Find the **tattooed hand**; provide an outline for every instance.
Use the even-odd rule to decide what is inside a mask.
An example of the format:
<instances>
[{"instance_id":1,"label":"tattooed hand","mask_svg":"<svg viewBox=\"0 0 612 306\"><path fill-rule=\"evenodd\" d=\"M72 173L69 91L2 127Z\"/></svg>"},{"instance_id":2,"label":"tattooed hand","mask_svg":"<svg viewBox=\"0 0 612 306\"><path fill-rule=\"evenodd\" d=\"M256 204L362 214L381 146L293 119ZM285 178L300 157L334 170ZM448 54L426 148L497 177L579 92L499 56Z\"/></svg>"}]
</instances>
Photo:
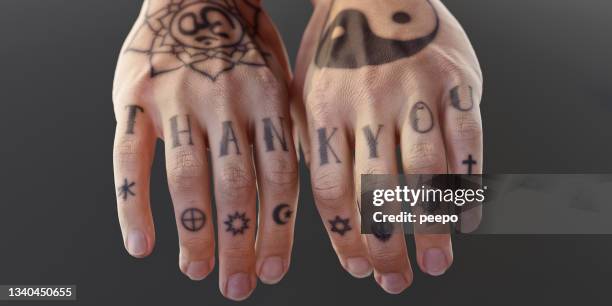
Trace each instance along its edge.
<instances>
[{"instance_id":1,"label":"tattooed hand","mask_svg":"<svg viewBox=\"0 0 612 306\"><path fill-rule=\"evenodd\" d=\"M164 140L168 182L174 206L180 244L179 266L183 273L195 280L203 279L212 271L215 263L215 241L211 209L210 169L213 175L217 217L221 292L230 299L239 300L246 299L255 287L257 275L264 283L277 283L288 269L291 251L298 187L296 154L291 134L286 82L290 75L283 45L268 16L262 12L258 0L145 0L142 12L123 48L117 68L113 95L117 126L114 153L119 218L126 248L134 257L145 257L151 253L155 240L149 197L149 179L156 137ZM259 221L256 214L256 191L260 200Z\"/></svg>"},{"instance_id":2,"label":"tattooed hand","mask_svg":"<svg viewBox=\"0 0 612 306\"><path fill-rule=\"evenodd\" d=\"M389 293L399 293L411 284L413 277L404 239L400 234L361 235L357 198L360 193L360 174L393 174L398 172L396 149L399 144L404 172L413 174L468 173L482 173L482 134L479 104L482 92L482 77L477 58L466 35L457 21L439 0L380 0L374 6L370 0L319 0L315 2L315 11L302 42L293 89L296 102L292 110L301 132L301 141L310 166L313 190L318 209L343 267L355 277L366 277L373 271L377 282ZM450 236L416 234L417 264L423 272L437 276L446 272L453 260ZM481 212L474 209L464 213L461 231L470 231L478 225Z\"/></svg>"}]
</instances>

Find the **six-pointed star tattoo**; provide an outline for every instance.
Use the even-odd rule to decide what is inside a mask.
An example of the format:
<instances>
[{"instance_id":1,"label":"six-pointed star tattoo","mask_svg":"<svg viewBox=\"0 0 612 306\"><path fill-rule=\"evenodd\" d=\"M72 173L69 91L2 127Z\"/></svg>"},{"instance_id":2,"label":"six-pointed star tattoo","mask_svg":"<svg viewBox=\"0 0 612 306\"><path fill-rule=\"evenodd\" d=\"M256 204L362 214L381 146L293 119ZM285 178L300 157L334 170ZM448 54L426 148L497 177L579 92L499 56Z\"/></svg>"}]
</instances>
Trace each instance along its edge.
<instances>
[{"instance_id":1,"label":"six-pointed star tattoo","mask_svg":"<svg viewBox=\"0 0 612 306\"><path fill-rule=\"evenodd\" d=\"M346 232L350 231L352 228L349 224L349 219L344 219L339 216L335 216L337 217L333 220L329 220L330 225L332 226L331 229L332 232L335 232L343 236L347 233Z\"/></svg>"}]
</instances>

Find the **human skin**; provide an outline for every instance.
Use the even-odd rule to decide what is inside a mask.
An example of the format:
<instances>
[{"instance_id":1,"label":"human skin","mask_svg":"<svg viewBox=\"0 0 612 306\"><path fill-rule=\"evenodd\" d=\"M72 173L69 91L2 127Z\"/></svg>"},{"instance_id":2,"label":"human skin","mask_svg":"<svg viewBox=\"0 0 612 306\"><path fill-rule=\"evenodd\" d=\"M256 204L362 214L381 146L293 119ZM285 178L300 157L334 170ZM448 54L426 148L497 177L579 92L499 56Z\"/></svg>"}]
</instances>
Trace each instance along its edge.
<instances>
[{"instance_id":1,"label":"human skin","mask_svg":"<svg viewBox=\"0 0 612 306\"><path fill-rule=\"evenodd\" d=\"M292 135L288 96L288 82L291 76L284 47L270 19L260 8L260 1L168 0L149 0L144 2L143 8L121 51L114 82L113 99L117 125L114 149L114 167L119 220L126 249L133 256L140 258L148 256L156 243L149 196L149 183L156 139L164 140L168 182L174 208L179 238L179 269L193 280L202 280L212 271L215 264L215 241L218 246L220 292L229 299L238 300L246 299L255 288L258 279L269 284L279 282L289 268L298 191L297 157ZM213 226L211 200L214 191L216 202L218 230L216 240ZM260 203L258 215L256 211L256 196ZM211 178L214 182L214 190L210 190Z\"/></svg>"},{"instance_id":2,"label":"human skin","mask_svg":"<svg viewBox=\"0 0 612 306\"><path fill-rule=\"evenodd\" d=\"M407 174L482 174L483 156L482 123L480 113L483 79L478 60L467 36L458 22L439 0L391 0L377 1L375 6L371 0L313 0L314 12L303 38L292 86L292 114L310 171L315 202L341 264L354 277L368 277L373 271L375 280L386 292L398 294L411 285L413 274L403 234L394 234L388 240L360 234L359 198L361 174L397 174L396 149L400 147L403 172ZM435 276L443 275L454 261L450 234L416 234L415 238L417 264L423 272ZM462 213L462 232L472 231L480 222L481 212L478 208Z\"/></svg>"}]
</instances>

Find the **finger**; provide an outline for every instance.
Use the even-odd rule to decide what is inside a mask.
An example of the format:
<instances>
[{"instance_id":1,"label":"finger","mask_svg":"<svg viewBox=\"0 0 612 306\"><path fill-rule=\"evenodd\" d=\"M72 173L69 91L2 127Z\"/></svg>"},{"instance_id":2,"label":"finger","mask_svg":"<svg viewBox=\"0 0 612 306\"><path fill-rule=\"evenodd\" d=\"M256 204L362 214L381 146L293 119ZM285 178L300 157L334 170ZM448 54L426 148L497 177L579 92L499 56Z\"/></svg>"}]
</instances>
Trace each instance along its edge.
<instances>
[{"instance_id":1,"label":"finger","mask_svg":"<svg viewBox=\"0 0 612 306\"><path fill-rule=\"evenodd\" d=\"M404 122L401 134L401 154L404 171L407 175L416 174L447 174L447 166L445 150L437 108L433 107L432 98L416 99L411 105L408 117ZM417 261L422 271L431 275L442 275L452 263L453 256L450 236L448 229L440 229L445 234L425 234L419 226L415 224L415 240L417 251Z\"/></svg>"},{"instance_id":2,"label":"finger","mask_svg":"<svg viewBox=\"0 0 612 306\"><path fill-rule=\"evenodd\" d=\"M365 240L360 233L360 219L355 198L353 182L353 159L345 130L332 124L323 124L311 131L312 152L311 157L311 181L316 204L333 246L343 267L354 277L361 278L369 276L372 271L365 244Z\"/></svg>"},{"instance_id":3,"label":"finger","mask_svg":"<svg viewBox=\"0 0 612 306\"><path fill-rule=\"evenodd\" d=\"M218 223L219 264L220 270L219 281L220 289L223 295L230 299L237 300L245 300L256 287L255 258L254 242L255 238L255 229L257 225L256 208L256 189L252 153L245 126L241 125L238 120L230 119L218 123L216 128L208 126L213 166L215 193Z\"/></svg>"},{"instance_id":4,"label":"finger","mask_svg":"<svg viewBox=\"0 0 612 306\"><path fill-rule=\"evenodd\" d=\"M117 125L114 146L114 171L118 213L119 220L126 249L132 256L141 258L150 254L154 246L155 238L153 220L149 200L149 188L150 174L156 138L153 126L144 107L135 104L116 107Z\"/></svg>"},{"instance_id":5,"label":"finger","mask_svg":"<svg viewBox=\"0 0 612 306\"><path fill-rule=\"evenodd\" d=\"M206 153L206 143L202 132L194 116L180 112L176 112L170 117L164 119L164 126L166 165L169 187L172 198L178 230L180 248L179 265L181 271L193 280L202 280L212 271L214 264L214 232L211 220L210 187L208 163Z\"/></svg>"},{"instance_id":6,"label":"finger","mask_svg":"<svg viewBox=\"0 0 612 306\"><path fill-rule=\"evenodd\" d=\"M290 123L287 116L267 116L256 121L255 127L256 131L255 139L257 179L259 192L260 216L259 221L256 248L257 258L257 274L264 283L271 284L279 282L286 272L289 265L293 240L298 190L297 159L291 134Z\"/></svg>"},{"instance_id":7,"label":"finger","mask_svg":"<svg viewBox=\"0 0 612 306\"><path fill-rule=\"evenodd\" d=\"M405 290L412 283L413 275L408 257L405 239L401 230L380 230L376 227L372 227L373 235L366 235L368 249L375 273L375 279L383 289L389 293L397 294ZM365 120L355 132L356 151L355 156L355 180L357 188L357 196L361 196L361 174L380 174L397 175L395 127L391 124L378 123L374 120ZM381 226L393 226L390 224L377 224Z\"/></svg>"},{"instance_id":8,"label":"finger","mask_svg":"<svg viewBox=\"0 0 612 306\"><path fill-rule=\"evenodd\" d=\"M457 174L483 174L483 141L482 122L480 114L480 98L481 94L472 86L473 82L457 82L462 85L455 86L448 90L443 101L444 113L444 127L445 142L447 150L447 156L450 173ZM475 205L475 206L463 208L460 215L460 222L457 229L461 232L468 233L476 230L481 221L482 215L482 205Z\"/></svg>"}]
</instances>

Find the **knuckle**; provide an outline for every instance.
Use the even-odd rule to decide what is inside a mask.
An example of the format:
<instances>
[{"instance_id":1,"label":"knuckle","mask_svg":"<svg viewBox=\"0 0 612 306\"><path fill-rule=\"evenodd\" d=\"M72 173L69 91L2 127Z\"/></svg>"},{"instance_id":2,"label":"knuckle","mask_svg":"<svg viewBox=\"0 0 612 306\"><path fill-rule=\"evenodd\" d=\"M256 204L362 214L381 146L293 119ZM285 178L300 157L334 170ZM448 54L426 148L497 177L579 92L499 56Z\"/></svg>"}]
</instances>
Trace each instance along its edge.
<instances>
[{"instance_id":1,"label":"knuckle","mask_svg":"<svg viewBox=\"0 0 612 306\"><path fill-rule=\"evenodd\" d=\"M113 153L115 164L119 169L131 171L137 170L138 165L141 160L142 156L146 156L145 152L141 149L142 147L142 141L134 137L129 137L125 136L116 140Z\"/></svg>"},{"instance_id":2,"label":"knuckle","mask_svg":"<svg viewBox=\"0 0 612 306\"><path fill-rule=\"evenodd\" d=\"M234 245L228 245L223 248L220 252L219 257L231 261L244 262L246 259L254 257L254 250L246 245L240 244Z\"/></svg>"},{"instance_id":3,"label":"knuckle","mask_svg":"<svg viewBox=\"0 0 612 306\"><path fill-rule=\"evenodd\" d=\"M404 257L402 253L398 249L394 250L387 248L379 248L371 252L371 256L373 261L373 264L380 268L381 266L386 267L396 267L400 266L399 264Z\"/></svg>"},{"instance_id":4,"label":"knuckle","mask_svg":"<svg viewBox=\"0 0 612 306\"><path fill-rule=\"evenodd\" d=\"M450 136L453 141L468 141L477 140L481 138L483 134L482 127L480 121L475 118L474 114L470 113L461 113L457 114L454 123L450 132Z\"/></svg>"},{"instance_id":5,"label":"knuckle","mask_svg":"<svg viewBox=\"0 0 612 306\"><path fill-rule=\"evenodd\" d=\"M226 195L230 196L234 195L238 195L239 193L234 191L247 189L253 187L255 183L255 180L251 169L245 165L241 163L233 163L227 165L221 169L221 172L218 178L219 186L222 192Z\"/></svg>"},{"instance_id":6,"label":"knuckle","mask_svg":"<svg viewBox=\"0 0 612 306\"><path fill-rule=\"evenodd\" d=\"M213 248L214 244L214 240L209 237L193 237L191 238L186 238L181 240L181 247L188 252L195 254L205 253L206 251L210 252Z\"/></svg>"},{"instance_id":7,"label":"knuckle","mask_svg":"<svg viewBox=\"0 0 612 306\"><path fill-rule=\"evenodd\" d=\"M200 183L204 175L204 161L201 153L196 150L180 149L174 154L174 157L169 162L167 171L170 184L172 188L181 191L193 190L201 187Z\"/></svg>"},{"instance_id":8,"label":"knuckle","mask_svg":"<svg viewBox=\"0 0 612 306\"><path fill-rule=\"evenodd\" d=\"M287 159L281 158L271 159L269 164L264 170L264 177L265 181L269 184L271 188L279 188L283 189L289 185L295 185L298 179L297 164Z\"/></svg>"},{"instance_id":9,"label":"knuckle","mask_svg":"<svg viewBox=\"0 0 612 306\"><path fill-rule=\"evenodd\" d=\"M437 174L447 172L445 158L438 150L436 150L434 145L429 143L418 143L409 148L402 153L404 161L404 166L406 174Z\"/></svg>"},{"instance_id":10,"label":"knuckle","mask_svg":"<svg viewBox=\"0 0 612 306\"><path fill-rule=\"evenodd\" d=\"M138 101L146 100L144 98L148 92L148 90L151 86L151 80L148 76L148 72L144 71L133 75L130 79L123 82L119 82L114 85L112 93L112 98L115 104L120 105L125 105L134 103Z\"/></svg>"},{"instance_id":11,"label":"knuckle","mask_svg":"<svg viewBox=\"0 0 612 306\"><path fill-rule=\"evenodd\" d=\"M321 205L331 208L337 207L342 201L336 201L347 196L349 192L349 188L346 180L336 172L330 171L319 171L319 173L315 174L312 181L313 193L316 201Z\"/></svg>"}]
</instances>

